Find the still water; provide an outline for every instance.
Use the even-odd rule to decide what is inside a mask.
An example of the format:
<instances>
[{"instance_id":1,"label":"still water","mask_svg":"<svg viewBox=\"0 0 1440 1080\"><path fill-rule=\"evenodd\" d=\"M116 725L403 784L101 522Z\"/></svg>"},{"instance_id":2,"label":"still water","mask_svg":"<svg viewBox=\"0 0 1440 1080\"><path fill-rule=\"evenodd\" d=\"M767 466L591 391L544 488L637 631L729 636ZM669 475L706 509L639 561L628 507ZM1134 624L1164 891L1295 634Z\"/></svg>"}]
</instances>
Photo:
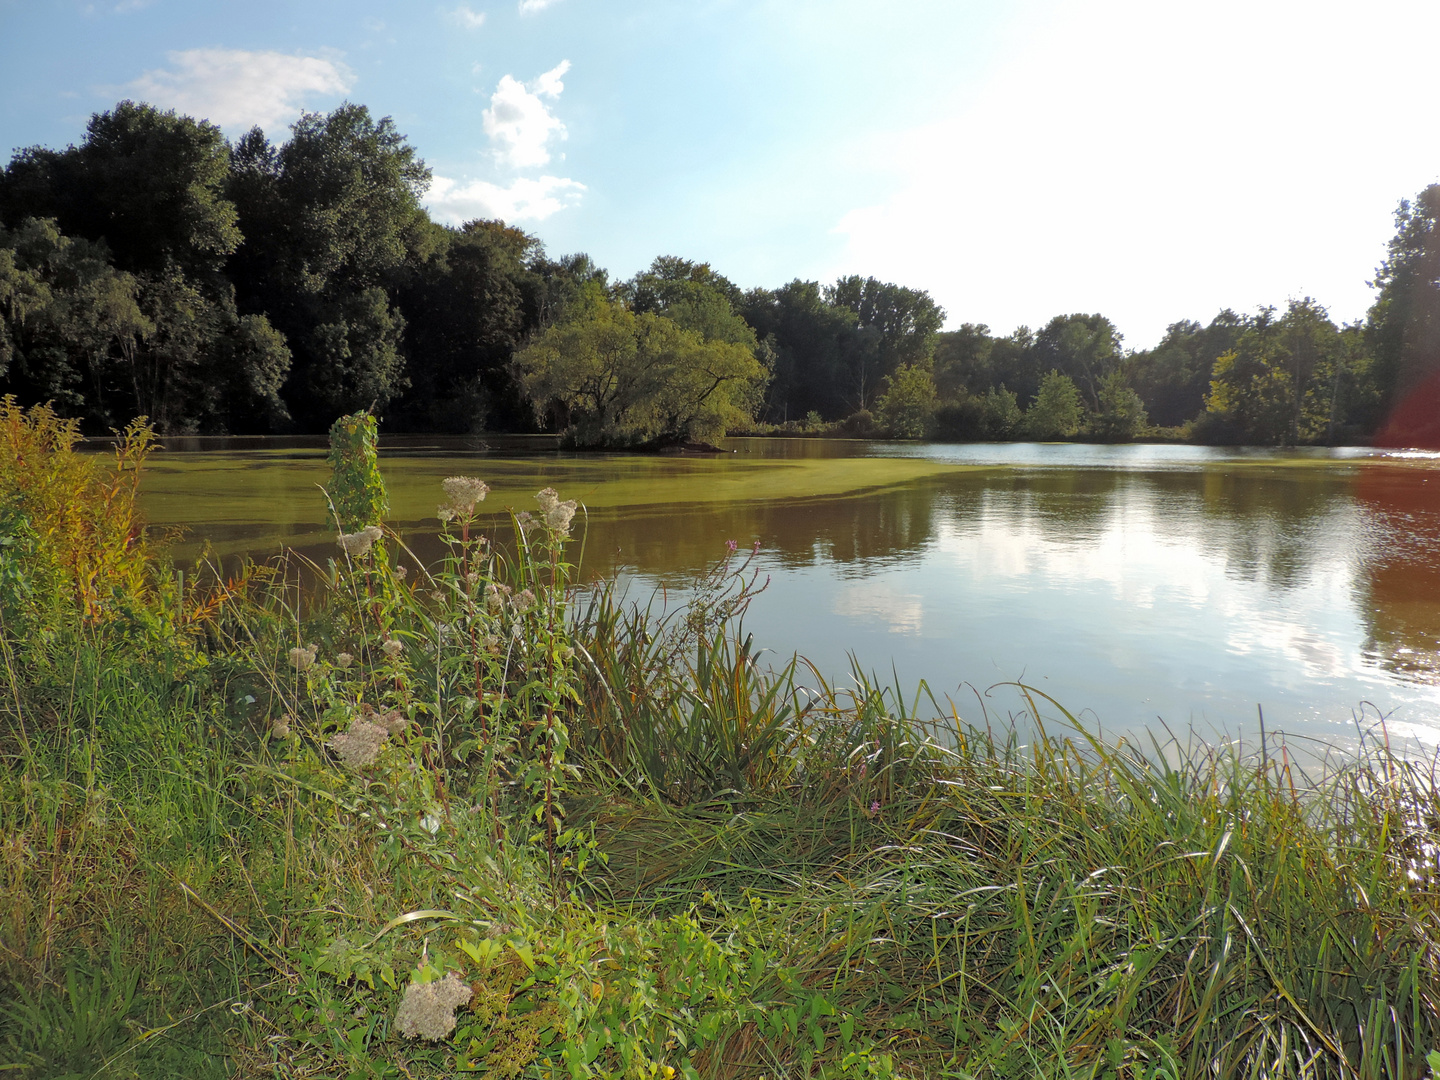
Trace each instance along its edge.
<instances>
[{"instance_id":1,"label":"still water","mask_svg":"<svg viewBox=\"0 0 1440 1080\"><path fill-rule=\"evenodd\" d=\"M736 541L742 554L759 541L753 565L770 584L751 606L745 625L779 660L799 651L827 675L843 678L852 660L913 692L920 680L972 722L1021 712L1015 681L1035 686L1105 733L1192 729L1206 740L1254 736L1260 707L1268 729L1344 746L1383 715L1391 736L1440 746L1440 456L1360 450L1276 451L1163 446L1104 447L1061 444L914 445L830 440L730 440L720 459L556 454L549 440L488 437L481 439L391 438L381 455L393 508L389 519L423 560L439 556L434 511L445 475L479 475L493 486L486 508L533 508L533 492L547 485L587 506L582 575L620 574L633 598L645 601L657 587L680 591ZM335 551L318 486L327 480L323 446L314 440L172 440L153 460L144 488L144 508L154 528L185 530L173 544L176 557L271 555L285 544L325 558Z\"/></svg>"}]
</instances>

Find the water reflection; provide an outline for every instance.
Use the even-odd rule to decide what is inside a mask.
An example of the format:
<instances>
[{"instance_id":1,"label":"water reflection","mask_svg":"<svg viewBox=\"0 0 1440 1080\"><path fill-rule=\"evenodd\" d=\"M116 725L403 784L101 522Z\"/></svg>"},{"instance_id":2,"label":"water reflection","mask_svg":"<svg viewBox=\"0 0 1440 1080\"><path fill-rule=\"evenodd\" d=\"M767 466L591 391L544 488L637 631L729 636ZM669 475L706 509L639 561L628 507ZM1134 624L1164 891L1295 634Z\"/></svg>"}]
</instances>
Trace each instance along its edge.
<instances>
[{"instance_id":1,"label":"water reflection","mask_svg":"<svg viewBox=\"0 0 1440 1080\"><path fill-rule=\"evenodd\" d=\"M1163 722L1212 734L1248 730L1260 704L1275 727L1343 741L1353 735L1352 712L1368 700L1410 732L1440 742L1440 470L1434 460L1398 461L1356 452L1287 454L1180 447L918 447L860 443L736 441L740 454L721 460L567 457L540 452L533 441L476 455L433 441L393 450L383 461L396 507L392 519L423 561L441 554L432 513L438 478L453 472L481 473L498 488L490 503L522 501L547 483L591 503L581 566L584 577L621 574L640 597L652 586L681 587L722 555L726 539L763 547L758 564L772 583L751 609L750 630L781 655L799 650L833 675L845 672L851 655L909 687L923 677L941 695L1022 677L1113 731ZM160 523L189 523L227 552L272 550L283 540L326 558L335 551L314 487L326 475L317 447L244 447L220 454L170 455L147 483L147 510ZM498 515L485 527L504 534Z\"/></svg>"},{"instance_id":2,"label":"water reflection","mask_svg":"<svg viewBox=\"0 0 1440 1080\"><path fill-rule=\"evenodd\" d=\"M1439 480L1414 470L1375 468L1364 470L1355 482L1355 495L1366 516L1361 529L1365 551L1363 584L1354 599L1369 628L1364 647L1368 660L1404 679L1432 684L1440 683L1440 603L1440 499Z\"/></svg>"}]
</instances>

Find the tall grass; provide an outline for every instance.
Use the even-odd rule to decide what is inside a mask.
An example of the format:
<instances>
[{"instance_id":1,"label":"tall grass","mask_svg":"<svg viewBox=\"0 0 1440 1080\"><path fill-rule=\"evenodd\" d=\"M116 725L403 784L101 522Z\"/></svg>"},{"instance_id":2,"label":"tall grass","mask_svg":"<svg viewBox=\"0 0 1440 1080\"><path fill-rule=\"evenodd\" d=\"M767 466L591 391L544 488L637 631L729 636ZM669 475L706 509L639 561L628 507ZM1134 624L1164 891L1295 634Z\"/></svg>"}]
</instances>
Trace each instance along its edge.
<instances>
[{"instance_id":1,"label":"tall grass","mask_svg":"<svg viewBox=\"0 0 1440 1080\"><path fill-rule=\"evenodd\" d=\"M609 586L575 589L567 550L574 507L543 491L505 546L474 531L478 481L447 481L440 529L451 554L426 568L383 527L370 419L352 417L336 456L337 556L322 565L289 557L228 580L186 581L149 558L105 593L126 603L88 604L70 557L36 536L7 544L0 598L34 633L4 624L4 771L0 786L0 1059L24 1077L138 1076L916 1077L1428 1077L1440 1039L1440 814L1434 762L1400 755L1379 739L1303 771L1280 740L1255 749L1107 744L1065 714L1047 730L919 722L921 700L863 675L833 684L801 660L767 668L742 626L755 565L731 551L681 609L631 603ZM15 436L0 467L7 507L63 506L95 485L121 492L125 467L77 466L65 436L44 445ZM129 529L93 543L138 551ZM55 420L11 412L12 433ZM56 583L47 606L32 601L43 571Z\"/></svg>"}]
</instances>

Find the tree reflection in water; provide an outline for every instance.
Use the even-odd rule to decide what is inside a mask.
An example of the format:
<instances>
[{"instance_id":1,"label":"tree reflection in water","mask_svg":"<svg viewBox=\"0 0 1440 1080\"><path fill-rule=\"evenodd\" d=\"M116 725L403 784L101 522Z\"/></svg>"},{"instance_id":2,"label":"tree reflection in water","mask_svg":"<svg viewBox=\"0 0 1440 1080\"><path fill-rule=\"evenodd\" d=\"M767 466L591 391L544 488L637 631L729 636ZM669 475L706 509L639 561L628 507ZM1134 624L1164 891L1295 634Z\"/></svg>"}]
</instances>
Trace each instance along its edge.
<instances>
[{"instance_id":1,"label":"tree reflection in water","mask_svg":"<svg viewBox=\"0 0 1440 1080\"><path fill-rule=\"evenodd\" d=\"M752 455L700 460L514 453L461 457L447 446L404 448L383 460L396 510L391 520L423 561L440 557L432 509L439 476L474 472L500 492L487 503L527 508L529 494L548 485L590 504L581 579L620 574L642 602L653 587L679 590L724 554L726 540L763 545L759 565L774 581L753 609L749 629L784 656L796 650L841 676L853 651L866 666L888 674L892 661L905 686L925 677L940 693L1024 676L1068 704L1123 728L1162 719L1179 728L1195 723L1227 731L1251 722L1258 702L1281 724L1327 736L1350 726L1350 713L1364 700L1440 731L1440 468L1423 463L1175 448L1015 447L1016 464L997 460L1007 448L890 448L857 443L793 442L749 445ZM313 455L252 449L163 461L153 501L159 521L192 522L223 551L271 551L283 539L322 559L333 554L333 538L314 509L324 475ZM497 516L485 527L503 538L505 522Z\"/></svg>"}]
</instances>

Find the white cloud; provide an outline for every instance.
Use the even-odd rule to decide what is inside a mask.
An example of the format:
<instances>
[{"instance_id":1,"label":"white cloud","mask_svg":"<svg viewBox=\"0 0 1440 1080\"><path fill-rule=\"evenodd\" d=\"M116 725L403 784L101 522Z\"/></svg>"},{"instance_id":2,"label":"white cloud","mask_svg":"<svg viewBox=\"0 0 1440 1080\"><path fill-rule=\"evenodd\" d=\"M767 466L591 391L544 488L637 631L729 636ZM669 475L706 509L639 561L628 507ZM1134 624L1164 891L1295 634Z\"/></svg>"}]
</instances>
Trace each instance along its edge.
<instances>
[{"instance_id":1,"label":"white cloud","mask_svg":"<svg viewBox=\"0 0 1440 1080\"><path fill-rule=\"evenodd\" d=\"M451 18L465 28L473 30L478 29L484 24L486 16L484 12L475 12L464 4L449 13Z\"/></svg>"},{"instance_id":2,"label":"white cloud","mask_svg":"<svg viewBox=\"0 0 1440 1080\"><path fill-rule=\"evenodd\" d=\"M444 177L433 177L426 204L436 218L454 225L478 218L499 218L508 222L540 221L578 202L587 188L577 181L547 175L537 179L517 178L506 187L482 180L463 183Z\"/></svg>"},{"instance_id":3,"label":"white cloud","mask_svg":"<svg viewBox=\"0 0 1440 1080\"><path fill-rule=\"evenodd\" d=\"M1300 11L1291 0L1217 0L1205 5L1159 5L1147 0L1062 0L1016 47L981 91L949 109L918 99L907 113L935 118L898 136L874 134L856 148L857 159L896 171L889 197L847 213L836 227L847 243L832 272L862 272L926 288L949 312L951 324L981 320L1001 332L1071 311L1100 311L1115 320L1132 347L1153 344L1170 320L1211 318L1224 305L1244 311L1310 294L1343 320L1361 317L1372 295L1364 284L1381 258L1396 201L1440 177L1440 158L1407 109L1376 107L1376 86L1390 103L1432 98L1428 45L1440 32L1440 6L1415 0L1378 0L1365 7L1320 0ZM1356 141L1388 148L1380 157L1355 150Z\"/></svg>"},{"instance_id":4,"label":"white cloud","mask_svg":"<svg viewBox=\"0 0 1440 1080\"><path fill-rule=\"evenodd\" d=\"M570 62L565 60L530 84L523 84L508 74L502 77L483 116L484 131L491 139L500 162L515 168L543 166L550 161L549 143L555 138L563 139L566 133L563 123L552 113L542 98L557 99L565 87L561 78L570 70Z\"/></svg>"},{"instance_id":5,"label":"white cloud","mask_svg":"<svg viewBox=\"0 0 1440 1080\"><path fill-rule=\"evenodd\" d=\"M233 131L257 125L269 131L287 124L317 99L347 93L355 81L352 71L337 59L286 54L272 51L256 52L210 48L167 53L171 68L150 70L126 87L127 92L150 103L210 121Z\"/></svg>"},{"instance_id":6,"label":"white cloud","mask_svg":"<svg viewBox=\"0 0 1440 1080\"><path fill-rule=\"evenodd\" d=\"M128 14L135 11L141 10L152 5L155 0L123 0L114 7L115 14Z\"/></svg>"},{"instance_id":7,"label":"white cloud","mask_svg":"<svg viewBox=\"0 0 1440 1080\"><path fill-rule=\"evenodd\" d=\"M898 590L893 585L883 581L871 581L847 585L839 590L832 601L832 612L868 625L879 623L892 633L918 634L922 631L924 620L924 602L921 596Z\"/></svg>"},{"instance_id":8,"label":"white cloud","mask_svg":"<svg viewBox=\"0 0 1440 1080\"><path fill-rule=\"evenodd\" d=\"M520 0L519 7L519 13L523 16L538 13L558 2L558 0Z\"/></svg>"}]
</instances>

